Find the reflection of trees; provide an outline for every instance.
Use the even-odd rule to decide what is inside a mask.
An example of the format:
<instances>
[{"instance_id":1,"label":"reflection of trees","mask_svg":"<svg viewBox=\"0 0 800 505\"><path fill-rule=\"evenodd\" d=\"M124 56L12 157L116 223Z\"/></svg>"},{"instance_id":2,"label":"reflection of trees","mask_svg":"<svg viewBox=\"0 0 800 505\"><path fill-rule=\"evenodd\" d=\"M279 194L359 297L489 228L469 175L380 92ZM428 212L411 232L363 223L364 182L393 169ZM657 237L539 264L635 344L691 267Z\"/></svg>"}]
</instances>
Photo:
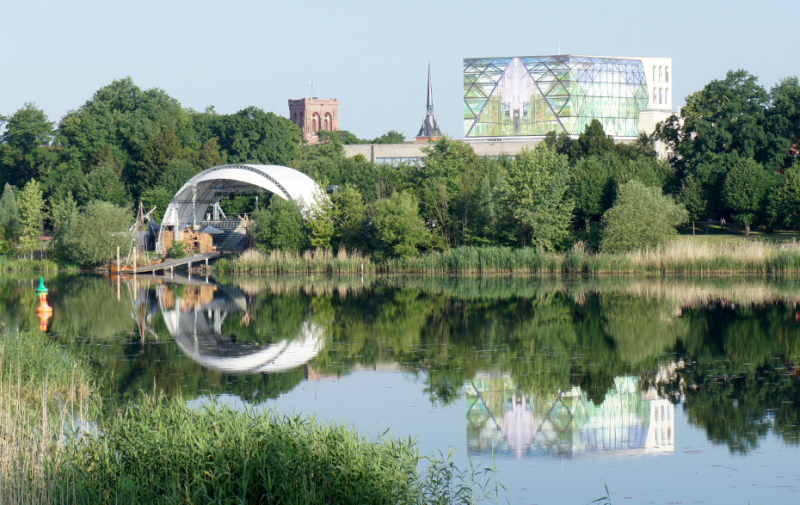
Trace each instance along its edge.
<instances>
[{"instance_id":1,"label":"reflection of trees","mask_svg":"<svg viewBox=\"0 0 800 505\"><path fill-rule=\"evenodd\" d=\"M357 367L397 362L404 371L421 374L432 402L450 404L465 394L465 384L482 372L508 377L519 396L534 399L579 387L587 403L602 405L620 375L637 377L644 390L655 380L654 371L668 358L682 363L675 380L659 386L677 402L684 401L691 422L705 428L710 437L741 451L751 449L765 433L777 433L792 443L798 435L799 408L797 368L800 344L791 283L656 280L594 279L588 282L560 278L542 279L391 279L367 282L327 278L319 285L304 279L247 279L240 290L236 285L216 287L214 293L192 286L122 285L118 302L115 287L101 277L72 276L68 282L48 281L55 313L50 326L62 344L74 347L105 374L104 396L123 402L153 388L188 398L205 394L233 394L255 402L292 390L304 378L301 367L278 375L231 375L199 366L174 345L159 306L159 288L172 292L172 305L206 318L216 346L229 349L262 349L301 334L305 324L323 328L326 344L310 363L319 374L344 374ZM37 327L34 277L0 277L0 313L6 326ZM217 317L214 307L223 302L231 304L225 317ZM130 313L146 320L153 333L141 329Z\"/></svg>"},{"instance_id":2,"label":"reflection of trees","mask_svg":"<svg viewBox=\"0 0 800 505\"><path fill-rule=\"evenodd\" d=\"M797 366L789 361L800 354L799 323L794 320L795 311L786 305L776 304L760 310L753 308L734 310L730 305L704 308L686 315L691 326L688 339L678 353L678 359L682 364L673 380L659 385L675 402L683 401L691 423L705 427L708 439L727 444L732 452L746 452L757 447L759 439L771 432L781 436L786 443L797 444L800 433L800 379Z\"/></svg>"}]
</instances>

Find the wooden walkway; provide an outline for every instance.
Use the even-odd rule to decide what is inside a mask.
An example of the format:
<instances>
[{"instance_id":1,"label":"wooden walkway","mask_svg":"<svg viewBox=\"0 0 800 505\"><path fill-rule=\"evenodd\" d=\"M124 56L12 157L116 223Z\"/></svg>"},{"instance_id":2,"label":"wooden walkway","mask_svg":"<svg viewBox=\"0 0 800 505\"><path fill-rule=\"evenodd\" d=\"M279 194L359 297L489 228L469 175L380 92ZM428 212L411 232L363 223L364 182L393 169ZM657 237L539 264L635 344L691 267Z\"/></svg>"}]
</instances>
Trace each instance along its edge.
<instances>
[{"instance_id":1,"label":"wooden walkway","mask_svg":"<svg viewBox=\"0 0 800 505\"><path fill-rule=\"evenodd\" d=\"M153 273L159 271L174 271L174 268L184 265L190 265L197 263L204 263L207 265L209 260L216 258L220 256L219 252L213 253L197 254L178 259L168 259L156 264L141 266L137 266L134 273L134 268L127 268L118 272L119 275L130 275L144 273Z\"/></svg>"}]
</instances>

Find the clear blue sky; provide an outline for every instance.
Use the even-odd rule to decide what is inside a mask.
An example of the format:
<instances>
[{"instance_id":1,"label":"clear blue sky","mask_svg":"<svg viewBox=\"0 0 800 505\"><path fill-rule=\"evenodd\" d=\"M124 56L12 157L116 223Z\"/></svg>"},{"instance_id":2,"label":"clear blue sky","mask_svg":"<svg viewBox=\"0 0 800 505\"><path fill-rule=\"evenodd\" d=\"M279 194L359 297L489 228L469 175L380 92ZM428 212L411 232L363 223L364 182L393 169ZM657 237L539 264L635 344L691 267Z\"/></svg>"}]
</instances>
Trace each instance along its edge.
<instances>
[{"instance_id":1,"label":"clear blue sky","mask_svg":"<svg viewBox=\"0 0 800 505\"><path fill-rule=\"evenodd\" d=\"M213 104L219 113L231 113L251 105L288 117L287 99L310 96L309 80L315 80L314 94L321 98L339 98L340 127L367 139L395 129L410 137L416 135L425 113L427 57L431 57L436 118L445 134L463 137L462 59L466 57L548 55L565 54L672 57L676 105L711 80L724 77L727 70L742 68L759 77L759 82L769 90L780 78L800 74L799 2L795 0L729 1L611 1L589 0L557 1L398 1L269 1L143 0L138 2L2 0L0 7L0 77L0 115L10 115L27 102L34 102L56 123L68 111L79 107L100 87L128 75L142 88L160 87L186 107L201 110Z\"/></svg>"}]
</instances>

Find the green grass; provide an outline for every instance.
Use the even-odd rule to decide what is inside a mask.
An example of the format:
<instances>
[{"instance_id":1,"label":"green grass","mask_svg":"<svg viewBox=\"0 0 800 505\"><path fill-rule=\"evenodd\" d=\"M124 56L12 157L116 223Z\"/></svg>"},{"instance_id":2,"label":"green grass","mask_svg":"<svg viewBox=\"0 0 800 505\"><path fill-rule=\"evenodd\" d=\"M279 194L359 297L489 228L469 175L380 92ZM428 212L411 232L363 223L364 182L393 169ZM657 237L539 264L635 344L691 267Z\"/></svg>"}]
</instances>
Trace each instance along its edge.
<instances>
[{"instance_id":1,"label":"green grass","mask_svg":"<svg viewBox=\"0 0 800 505\"><path fill-rule=\"evenodd\" d=\"M425 472L419 473L420 458L413 441L388 438L370 440L346 427L320 423L315 420L296 416L283 416L267 411L236 411L214 402L199 408L187 408L181 401L150 397L101 422L97 428L101 435L73 440L57 480L69 484L70 495L79 503L181 503L363 504L472 503L474 498L473 480L477 473L462 473L447 461L433 461Z\"/></svg>"},{"instance_id":2,"label":"green grass","mask_svg":"<svg viewBox=\"0 0 800 505\"><path fill-rule=\"evenodd\" d=\"M79 268L73 265L61 264L51 260L42 259L12 258L5 256L0 256L0 271L5 271L20 272L24 271L45 272L78 272Z\"/></svg>"}]
</instances>

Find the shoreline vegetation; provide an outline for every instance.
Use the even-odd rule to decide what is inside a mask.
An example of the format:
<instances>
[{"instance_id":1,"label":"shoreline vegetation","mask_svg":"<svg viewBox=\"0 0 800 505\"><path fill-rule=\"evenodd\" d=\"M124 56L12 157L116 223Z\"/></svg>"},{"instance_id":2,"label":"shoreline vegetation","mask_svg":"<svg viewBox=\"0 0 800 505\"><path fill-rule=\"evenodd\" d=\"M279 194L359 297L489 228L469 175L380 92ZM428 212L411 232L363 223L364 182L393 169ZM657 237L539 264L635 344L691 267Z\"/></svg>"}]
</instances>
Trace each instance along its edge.
<instances>
[{"instance_id":1,"label":"shoreline vegetation","mask_svg":"<svg viewBox=\"0 0 800 505\"><path fill-rule=\"evenodd\" d=\"M592 253L577 245L567 252L550 252L535 248L481 247L466 246L443 251L432 251L419 256L389 259L383 262L374 262L371 257L357 252L323 250L319 249L298 253L277 250L267 254L253 248L235 257L219 259L215 265L215 272L222 274L247 275L270 274L331 274L346 275L369 274L412 274L430 276L473 275L627 275L688 276L731 275L785 277L800 276L800 248L750 240L737 243L715 243L678 240L668 245L625 253Z\"/></svg>"},{"instance_id":2,"label":"shoreline vegetation","mask_svg":"<svg viewBox=\"0 0 800 505\"><path fill-rule=\"evenodd\" d=\"M0 255L0 272L22 272L26 271L35 272L53 273L58 272L78 272L79 268L73 265L59 263L51 260L45 259L15 258L11 258Z\"/></svg>"},{"instance_id":3,"label":"shoreline vegetation","mask_svg":"<svg viewBox=\"0 0 800 505\"><path fill-rule=\"evenodd\" d=\"M168 399L156 392L113 412L104 412L89 363L51 342L45 333L12 331L0 327L0 503L256 503L315 504L331 503L420 504L471 503L492 491L479 477L493 472L489 469L458 470L447 457L420 457L414 440L379 436L375 441L347 427L298 416L283 416L268 410L234 410L211 400L192 408L179 398Z\"/></svg>"}]
</instances>

